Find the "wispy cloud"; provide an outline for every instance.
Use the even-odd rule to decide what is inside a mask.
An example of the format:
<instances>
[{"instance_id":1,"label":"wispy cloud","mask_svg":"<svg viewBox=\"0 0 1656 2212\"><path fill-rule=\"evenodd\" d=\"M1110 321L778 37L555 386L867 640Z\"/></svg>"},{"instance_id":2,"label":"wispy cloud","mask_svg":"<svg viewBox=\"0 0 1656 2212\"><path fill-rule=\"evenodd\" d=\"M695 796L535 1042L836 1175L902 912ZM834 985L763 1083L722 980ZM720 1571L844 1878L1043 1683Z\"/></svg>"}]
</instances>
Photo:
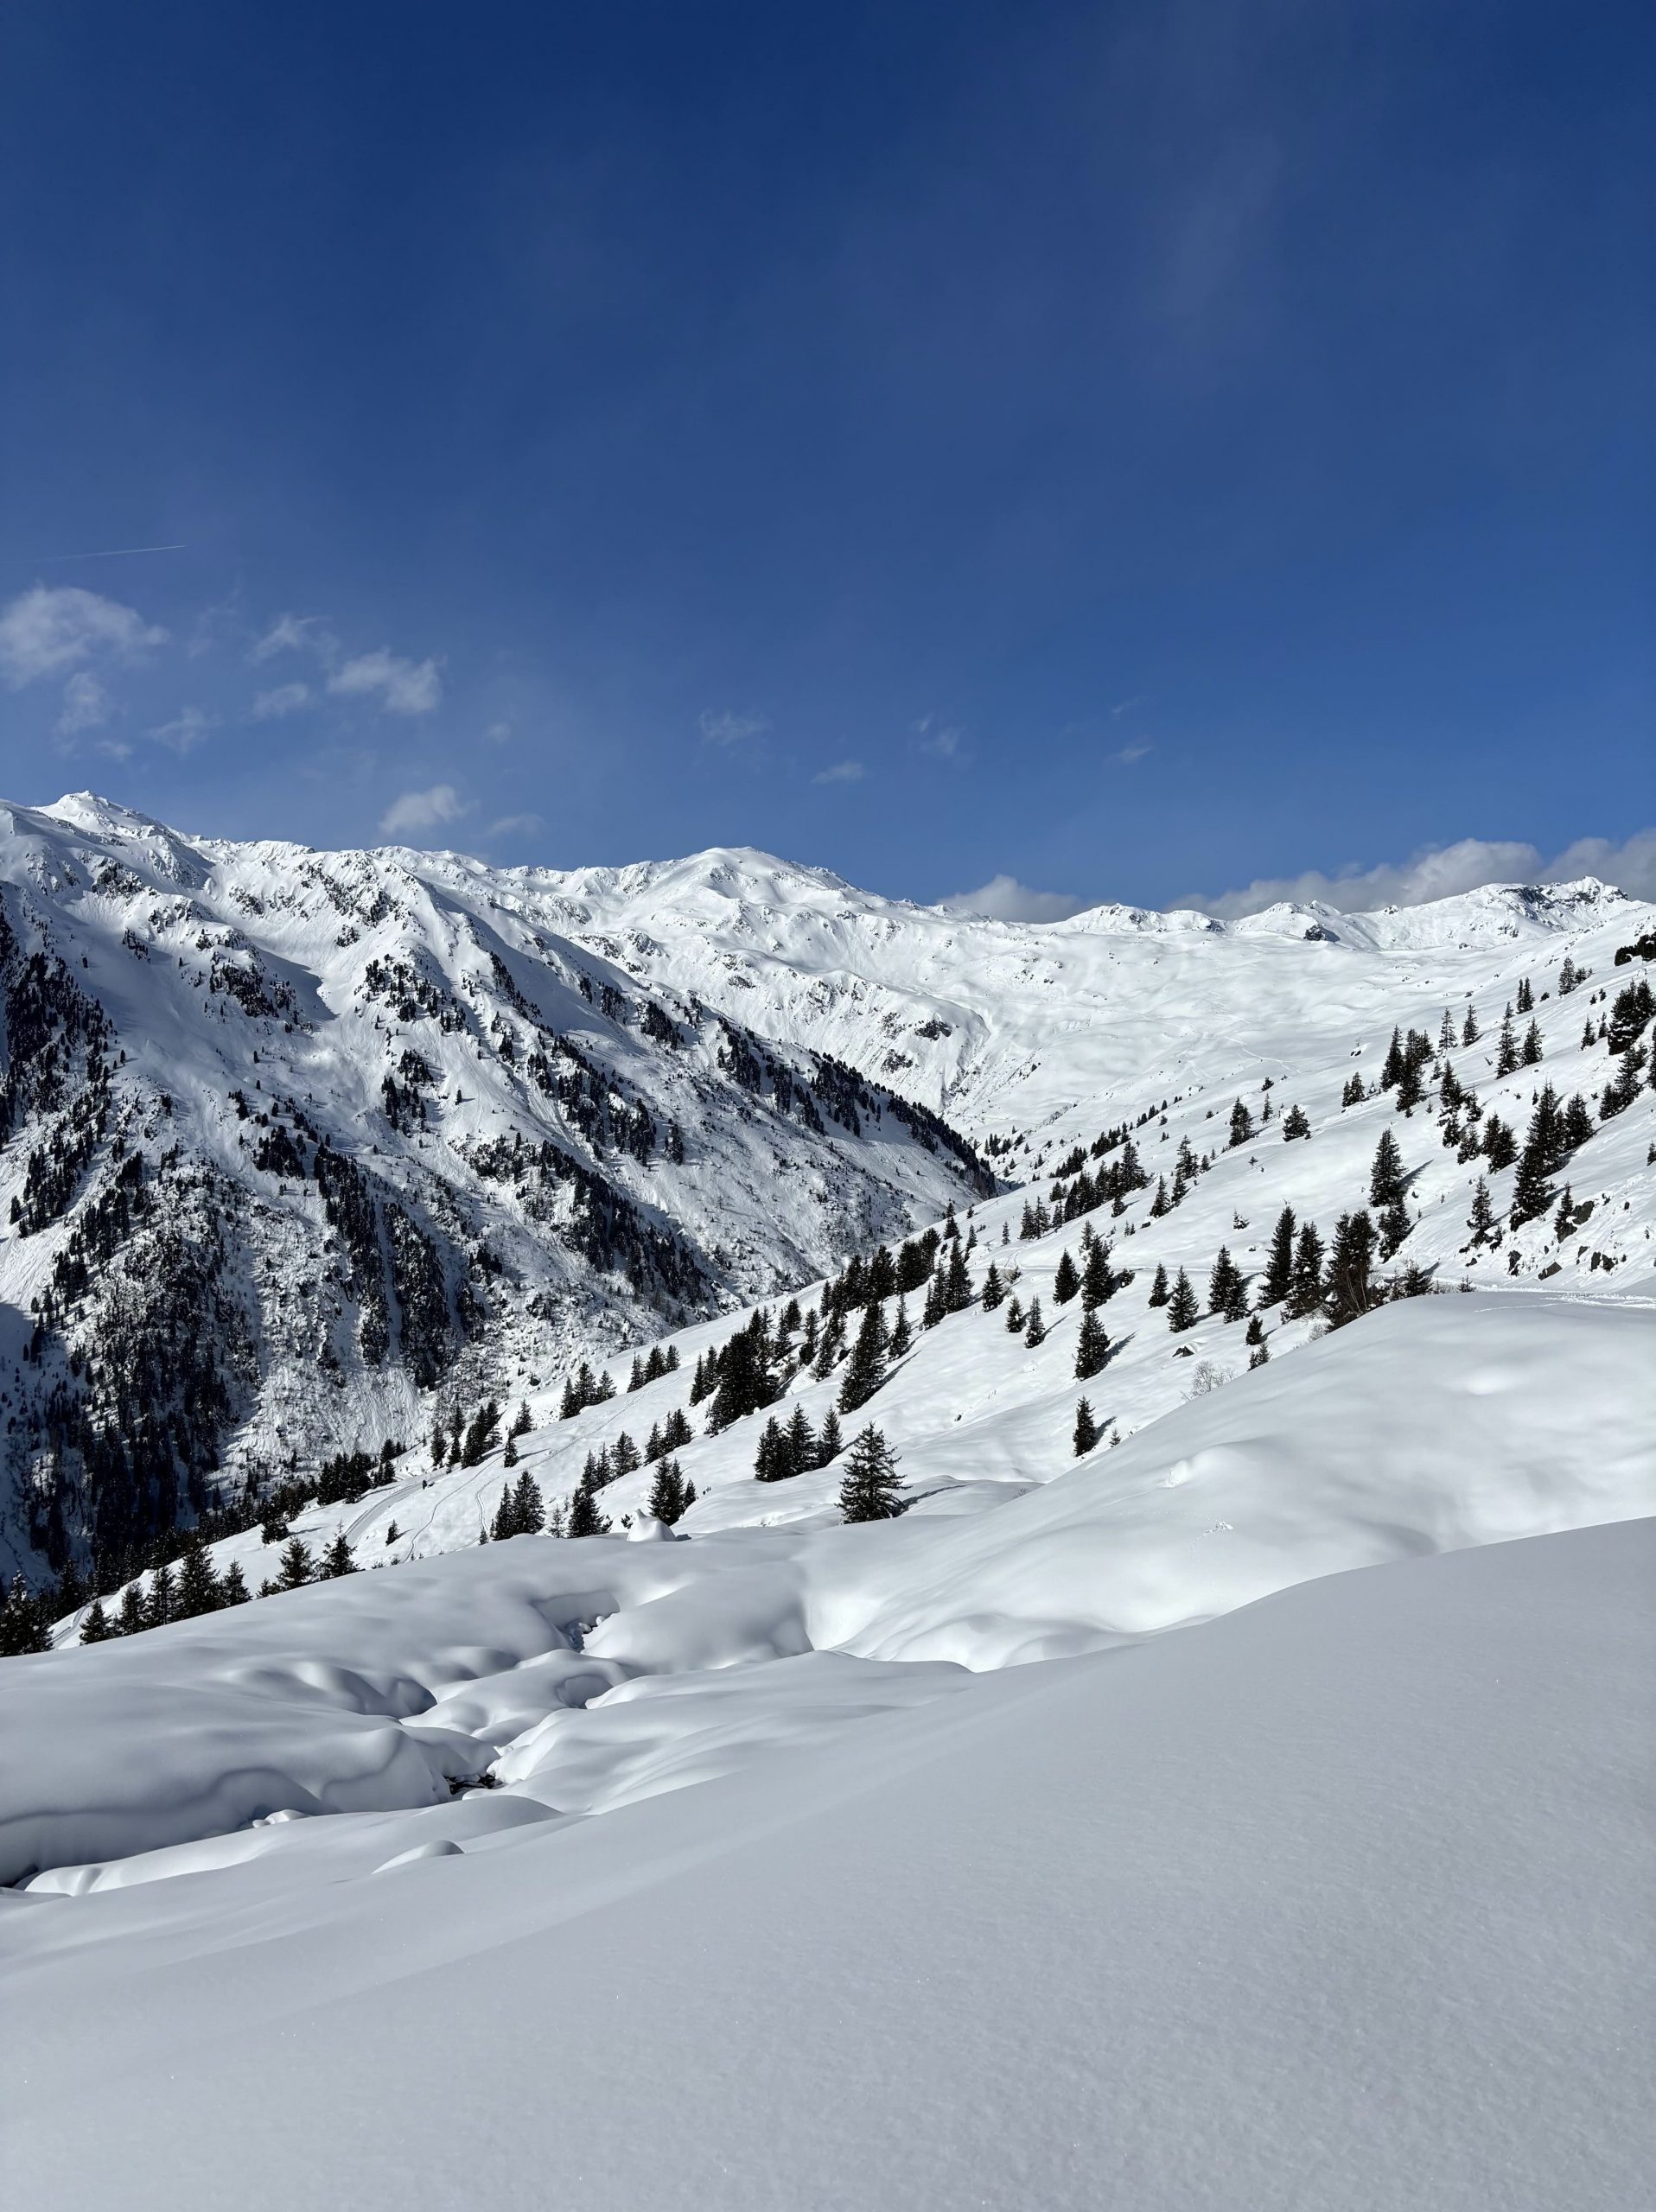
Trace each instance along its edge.
<instances>
[{"instance_id":1,"label":"wispy cloud","mask_svg":"<svg viewBox=\"0 0 1656 2212\"><path fill-rule=\"evenodd\" d=\"M960 756L963 735L958 728L941 722L937 715L928 715L920 718L913 727L920 751L937 759L953 760Z\"/></svg>"},{"instance_id":2,"label":"wispy cloud","mask_svg":"<svg viewBox=\"0 0 1656 2212\"><path fill-rule=\"evenodd\" d=\"M541 816L531 811L509 814L500 817L490 824L486 835L490 839L531 836L539 831L543 825Z\"/></svg>"},{"instance_id":3,"label":"wispy cloud","mask_svg":"<svg viewBox=\"0 0 1656 2212\"><path fill-rule=\"evenodd\" d=\"M1130 766L1150 753L1155 748L1152 743L1147 741L1127 744L1106 757L1111 764L1125 766Z\"/></svg>"},{"instance_id":4,"label":"wispy cloud","mask_svg":"<svg viewBox=\"0 0 1656 2212\"><path fill-rule=\"evenodd\" d=\"M1145 695L1136 694L1111 706L1110 712L1113 718L1119 719L1143 702Z\"/></svg>"},{"instance_id":5,"label":"wispy cloud","mask_svg":"<svg viewBox=\"0 0 1656 2212\"><path fill-rule=\"evenodd\" d=\"M287 612L278 616L250 649L248 658L255 664L262 663L283 652L300 651L309 652L326 663L334 657L338 645L323 617L299 617Z\"/></svg>"},{"instance_id":6,"label":"wispy cloud","mask_svg":"<svg viewBox=\"0 0 1656 2212\"><path fill-rule=\"evenodd\" d=\"M310 702L312 695L309 685L303 681L296 681L259 693L253 701L252 712L256 720L282 719L303 709Z\"/></svg>"},{"instance_id":7,"label":"wispy cloud","mask_svg":"<svg viewBox=\"0 0 1656 2212\"><path fill-rule=\"evenodd\" d=\"M327 681L329 692L341 696L378 697L385 711L415 716L433 711L441 702L442 690L438 663L431 658L417 663L381 648L346 661Z\"/></svg>"},{"instance_id":8,"label":"wispy cloud","mask_svg":"<svg viewBox=\"0 0 1656 2212\"><path fill-rule=\"evenodd\" d=\"M704 742L723 747L733 746L767 734L771 725L765 716L754 713L737 713L728 710L704 709L698 718L698 727Z\"/></svg>"},{"instance_id":9,"label":"wispy cloud","mask_svg":"<svg viewBox=\"0 0 1656 2212\"><path fill-rule=\"evenodd\" d=\"M1248 915L1277 903L1321 901L1343 912L1365 912L1387 906L1413 906L1493 883L1558 883L1593 875L1636 897L1656 899L1656 829L1647 829L1619 842L1593 837L1576 840L1550 861L1529 842L1463 839L1445 847L1423 847L1405 861L1363 867L1352 863L1331 875L1313 869L1289 878L1258 879L1247 886L1215 896L1194 893L1172 903L1228 918Z\"/></svg>"},{"instance_id":10,"label":"wispy cloud","mask_svg":"<svg viewBox=\"0 0 1656 2212\"><path fill-rule=\"evenodd\" d=\"M0 677L13 690L75 668L103 652L124 660L135 660L167 640L166 630L147 623L132 607L80 588L36 586L12 599L0 613Z\"/></svg>"},{"instance_id":11,"label":"wispy cloud","mask_svg":"<svg viewBox=\"0 0 1656 2212\"><path fill-rule=\"evenodd\" d=\"M513 724L508 721L502 720L491 724L485 732L485 735L489 743L502 744L510 741L513 734Z\"/></svg>"},{"instance_id":12,"label":"wispy cloud","mask_svg":"<svg viewBox=\"0 0 1656 2212\"><path fill-rule=\"evenodd\" d=\"M438 783L426 789L404 791L393 800L381 818L379 828L384 835L393 837L421 833L461 818L469 809L449 783Z\"/></svg>"},{"instance_id":13,"label":"wispy cloud","mask_svg":"<svg viewBox=\"0 0 1656 2212\"><path fill-rule=\"evenodd\" d=\"M105 686L91 673L82 671L71 676L64 687L63 706L55 727L60 738L69 739L106 722L110 715L110 698Z\"/></svg>"},{"instance_id":14,"label":"wispy cloud","mask_svg":"<svg viewBox=\"0 0 1656 2212\"><path fill-rule=\"evenodd\" d=\"M1045 923L1064 919L1084 910L1088 902L1066 894L1037 891L1021 884L1010 874L997 874L977 890L954 894L939 902L945 910L1016 923Z\"/></svg>"},{"instance_id":15,"label":"wispy cloud","mask_svg":"<svg viewBox=\"0 0 1656 2212\"><path fill-rule=\"evenodd\" d=\"M155 741L183 756L202 743L218 725L217 719L197 706L186 706L171 721L150 729L148 734Z\"/></svg>"},{"instance_id":16,"label":"wispy cloud","mask_svg":"<svg viewBox=\"0 0 1656 2212\"><path fill-rule=\"evenodd\" d=\"M812 776L812 783L818 785L848 784L862 780L867 773L863 765L854 760L845 760L825 767Z\"/></svg>"}]
</instances>

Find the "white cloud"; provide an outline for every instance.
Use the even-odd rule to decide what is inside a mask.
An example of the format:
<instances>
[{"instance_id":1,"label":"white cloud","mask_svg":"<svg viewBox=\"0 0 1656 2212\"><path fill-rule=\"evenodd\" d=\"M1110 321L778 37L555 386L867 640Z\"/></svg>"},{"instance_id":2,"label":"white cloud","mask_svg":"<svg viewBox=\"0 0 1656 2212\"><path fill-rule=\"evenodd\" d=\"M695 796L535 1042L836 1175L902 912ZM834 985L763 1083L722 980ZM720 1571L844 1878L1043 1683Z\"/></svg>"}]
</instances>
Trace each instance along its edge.
<instances>
[{"instance_id":1,"label":"white cloud","mask_svg":"<svg viewBox=\"0 0 1656 2212\"><path fill-rule=\"evenodd\" d=\"M1109 764L1129 766L1146 756L1155 749L1150 742L1137 742L1125 745L1108 756Z\"/></svg>"},{"instance_id":2,"label":"white cloud","mask_svg":"<svg viewBox=\"0 0 1656 2212\"><path fill-rule=\"evenodd\" d=\"M698 726L704 741L721 746L735 745L767 733L770 726L765 716L755 714L739 714L725 710L704 709L698 717Z\"/></svg>"},{"instance_id":3,"label":"white cloud","mask_svg":"<svg viewBox=\"0 0 1656 2212\"><path fill-rule=\"evenodd\" d=\"M166 630L146 623L132 608L80 588L36 586L14 598L0 613L0 677L13 690L74 668L103 651L129 660L166 641Z\"/></svg>"},{"instance_id":4,"label":"white cloud","mask_svg":"<svg viewBox=\"0 0 1656 2212\"><path fill-rule=\"evenodd\" d=\"M867 773L862 763L853 760L846 760L832 765L817 772L812 779L812 784L820 785L852 783L862 780Z\"/></svg>"},{"instance_id":5,"label":"white cloud","mask_svg":"<svg viewBox=\"0 0 1656 2212\"><path fill-rule=\"evenodd\" d=\"M513 735L513 726L509 721L499 721L489 726L484 734L488 741L498 744L508 742Z\"/></svg>"},{"instance_id":6,"label":"white cloud","mask_svg":"<svg viewBox=\"0 0 1656 2212\"><path fill-rule=\"evenodd\" d=\"M110 699L103 684L89 672L81 671L71 676L65 685L62 709L56 725L57 734L69 739L86 730L100 726L110 718Z\"/></svg>"},{"instance_id":7,"label":"white cloud","mask_svg":"<svg viewBox=\"0 0 1656 2212\"><path fill-rule=\"evenodd\" d=\"M312 652L325 662L331 660L337 650L337 644L322 617L298 617L286 612L278 617L252 646L248 657L253 663L261 663L284 651L303 651Z\"/></svg>"},{"instance_id":8,"label":"white cloud","mask_svg":"<svg viewBox=\"0 0 1656 2212\"><path fill-rule=\"evenodd\" d=\"M977 890L954 894L939 902L946 910L1017 923L1039 923L1061 920L1084 910L1088 902L1063 894L1040 892L1022 885L1010 874L998 874Z\"/></svg>"},{"instance_id":9,"label":"white cloud","mask_svg":"<svg viewBox=\"0 0 1656 2212\"><path fill-rule=\"evenodd\" d=\"M442 782L423 791L407 791L394 799L380 820L381 833L390 837L421 832L458 819L469 810L467 804L460 799L453 785Z\"/></svg>"},{"instance_id":10,"label":"white cloud","mask_svg":"<svg viewBox=\"0 0 1656 2212\"><path fill-rule=\"evenodd\" d=\"M309 702L311 696L310 686L303 681L296 681L258 693L253 702L252 712L255 718L260 720L283 718L305 708Z\"/></svg>"},{"instance_id":11,"label":"white cloud","mask_svg":"<svg viewBox=\"0 0 1656 2212\"><path fill-rule=\"evenodd\" d=\"M1645 830L1621 842L1598 838L1578 839L1550 861L1535 845L1525 842L1464 839L1445 847L1422 847L1407 861L1360 868L1353 862L1332 876L1311 869L1292 878L1262 879L1214 898L1195 893L1172 903L1229 918L1253 913L1278 902L1321 900L1342 912L1364 912L1392 905L1410 907L1492 883L1557 883L1593 874L1634 896L1656 899L1656 830Z\"/></svg>"},{"instance_id":12,"label":"white cloud","mask_svg":"<svg viewBox=\"0 0 1656 2212\"><path fill-rule=\"evenodd\" d=\"M506 837L532 835L542 828L542 817L535 812L519 812L507 815L499 818L489 825L487 835L489 838Z\"/></svg>"},{"instance_id":13,"label":"white cloud","mask_svg":"<svg viewBox=\"0 0 1656 2212\"><path fill-rule=\"evenodd\" d=\"M381 648L347 661L328 680L328 691L340 696L371 696L378 695L385 710L402 715L421 715L435 710L441 700L441 681L437 662L430 658L417 664Z\"/></svg>"},{"instance_id":14,"label":"white cloud","mask_svg":"<svg viewBox=\"0 0 1656 2212\"><path fill-rule=\"evenodd\" d=\"M218 725L217 719L198 707L186 705L172 721L150 729L148 734L151 739L183 756L202 742Z\"/></svg>"},{"instance_id":15,"label":"white cloud","mask_svg":"<svg viewBox=\"0 0 1656 2212\"><path fill-rule=\"evenodd\" d=\"M1143 702L1145 696L1138 693L1112 705L1110 711L1113 718L1119 718Z\"/></svg>"}]
</instances>

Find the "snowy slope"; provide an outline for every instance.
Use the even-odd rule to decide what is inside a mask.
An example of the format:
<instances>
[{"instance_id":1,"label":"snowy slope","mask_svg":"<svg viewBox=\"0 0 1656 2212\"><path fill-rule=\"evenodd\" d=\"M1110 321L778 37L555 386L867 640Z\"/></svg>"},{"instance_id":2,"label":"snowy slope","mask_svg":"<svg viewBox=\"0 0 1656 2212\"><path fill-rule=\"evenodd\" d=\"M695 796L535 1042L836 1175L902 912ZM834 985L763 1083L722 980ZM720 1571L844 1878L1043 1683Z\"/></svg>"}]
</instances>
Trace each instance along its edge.
<instances>
[{"instance_id":1,"label":"snowy slope","mask_svg":"<svg viewBox=\"0 0 1656 2212\"><path fill-rule=\"evenodd\" d=\"M1487 1548L1311 1583L1208 1626L1118 1652L971 1678L949 1701L812 1741L724 1779L583 1820L506 1823L489 1797L430 1814L411 1859L373 1820L300 1822L317 1847L280 1883L232 1870L85 1897L5 1897L5 2171L20 2212L134 2207L538 2207L566 2198L604 2212L652 2203L809 2212L967 2206L1191 2212L1302 2202L1324 2212L1615 2212L1640 2201L1653 2158L1641 1955L1650 1942L1651 1523Z\"/></svg>"}]
</instances>

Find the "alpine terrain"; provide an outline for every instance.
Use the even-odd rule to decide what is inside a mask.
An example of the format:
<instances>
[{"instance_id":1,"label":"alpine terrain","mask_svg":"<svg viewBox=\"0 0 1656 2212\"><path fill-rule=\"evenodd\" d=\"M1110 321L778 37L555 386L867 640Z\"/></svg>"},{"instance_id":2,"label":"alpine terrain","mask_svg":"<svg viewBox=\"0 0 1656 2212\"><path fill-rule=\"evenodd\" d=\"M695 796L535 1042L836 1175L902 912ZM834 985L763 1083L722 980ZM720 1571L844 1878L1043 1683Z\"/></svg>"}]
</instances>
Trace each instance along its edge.
<instances>
[{"instance_id":1,"label":"alpine terrain","mask_svg":"<svg viewBox=\"0 0 1656 2212\"><path fill-rule=\"evenodd\" d=\"M10 2190L27 2206L692 2207L1546 2208L1631 2205L1656 2158L1646 2084L1656 1484L1656 910L1595 881L1499 887L1371 914L1283 905L1237 922L1111 905L1040 926L906 904L748 849L561 874L406 849L337 853L194 838L86 794L0 815L0 1402L5 1410L0 1847Z\"/></svg>"}]
</instances>

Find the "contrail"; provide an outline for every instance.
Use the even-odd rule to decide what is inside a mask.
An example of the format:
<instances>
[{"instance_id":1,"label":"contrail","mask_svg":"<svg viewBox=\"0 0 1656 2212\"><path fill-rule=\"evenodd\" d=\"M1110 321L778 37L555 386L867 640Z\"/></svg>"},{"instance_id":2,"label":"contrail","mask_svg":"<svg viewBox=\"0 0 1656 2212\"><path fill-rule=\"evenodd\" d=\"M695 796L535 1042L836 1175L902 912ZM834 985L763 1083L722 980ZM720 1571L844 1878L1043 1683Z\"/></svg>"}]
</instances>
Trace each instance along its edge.
<instances>
[{"instance_id":1,"label":"contrail","mask_svg":"<svg viewBox=\"0 0 1656 2212\"><path fill-rule=\"evenodd\" d=\"M117 557L187 550L185 543L174 543L134 548L113 549L57 556L48 556L34 565L53 565L76 561Z\"/></svg>"}]
</instances>

